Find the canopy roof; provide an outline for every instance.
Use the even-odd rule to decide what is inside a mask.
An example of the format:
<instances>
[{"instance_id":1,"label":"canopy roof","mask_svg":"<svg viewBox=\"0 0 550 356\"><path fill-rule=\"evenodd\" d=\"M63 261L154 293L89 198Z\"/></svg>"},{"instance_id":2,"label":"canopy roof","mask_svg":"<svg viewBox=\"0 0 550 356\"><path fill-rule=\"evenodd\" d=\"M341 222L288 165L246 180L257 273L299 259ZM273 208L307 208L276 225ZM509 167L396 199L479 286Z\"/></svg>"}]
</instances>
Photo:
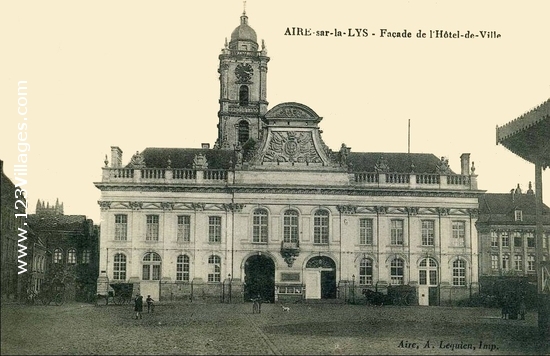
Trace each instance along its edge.
<instances>
[{"instance_id":1,"label":"canopy roof","mask_svg":"<svg viewBox=\"0 0 550 356\"><path fill-rule=\"evenodd\" d=\"M502 145L515 154L532 163L539 164L544 168L550 167L550 99L549 99L537 107L516 119L500 127L496 127L496 143Z\"/></svg>"}]
</instances>

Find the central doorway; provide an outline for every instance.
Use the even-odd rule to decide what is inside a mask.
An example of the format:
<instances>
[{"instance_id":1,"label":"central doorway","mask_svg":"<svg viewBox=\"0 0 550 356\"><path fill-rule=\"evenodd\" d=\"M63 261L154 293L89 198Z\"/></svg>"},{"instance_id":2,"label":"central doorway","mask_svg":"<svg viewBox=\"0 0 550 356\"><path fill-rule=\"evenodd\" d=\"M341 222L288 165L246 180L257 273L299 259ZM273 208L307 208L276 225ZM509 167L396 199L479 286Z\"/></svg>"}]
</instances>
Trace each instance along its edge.
<instances>
[{"instance_id":1,"label":"central doorway","mask_svg":"<svg viewBox=\"0 0 550 356\"><path fill-rule=\"evenodd\" d=\"M332 299L336 298L336 266L334 261L330 257L322 256L317 256L308 260L305 273L306 295L306 299Z\"/></svg>"},{"instance_id":2,"label":"central doorway","mask_svg":"<svg viewBox=\"0 0 550 356\"><path fill-rule=\"evenodd\" d=\"M263 300L266 301L274 302L275 292L275 265L273 260L267 256L258 254L250 257L246 261L244 267L245 276L244 283L245 281L244 290L244 300L248 301L260 295Z\"/></svg>"}]
</instances>

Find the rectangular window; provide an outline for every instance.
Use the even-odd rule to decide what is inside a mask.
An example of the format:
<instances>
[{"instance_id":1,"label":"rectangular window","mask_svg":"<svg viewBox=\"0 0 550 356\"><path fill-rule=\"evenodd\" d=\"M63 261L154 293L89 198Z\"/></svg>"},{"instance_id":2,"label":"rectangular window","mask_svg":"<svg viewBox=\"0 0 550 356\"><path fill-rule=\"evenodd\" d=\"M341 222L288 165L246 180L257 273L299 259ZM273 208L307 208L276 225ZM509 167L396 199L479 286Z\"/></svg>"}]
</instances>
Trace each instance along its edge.
<instances>
[{"instance_id":1,"label":"rectangular window","mask_svg":"<svg viewBox=\"0 0 550 356\"><path fill-rule=\"evenodd\" d=\"M456 260L453 264L453 286L465 286L466 284L466 264L464 260Z\"/></svg>"},{"instance_id":2,"label":"rectangular window","mask_svg":"<svg viewBox=\"0 0 550 356\"><path fill-rule=\"evenodd\" d=\"M502 243L502 247L509 247L510 245L509 236L508 232L502 232L501 235Z\"/></svg>"},{"instance_id":3,"label":"rectangular window","mask_svg":"<svg viewBox=\"0 0 550 356\"><path fill-rule=\"evenodd\" d=\"M515 231L513 234L514 247L522 247L522 239L521 232Z\"/></svg>"},{"instance_id":4,"label":"rectangular window","mask_svg":"<svg viewBox=\"0 0 550 356\"><path fill-rule=\"evenodd\" d=\"M359 284L362 285L372 285L373 282L372 279L373 272L372 261L371 259L363 259L360 264L359 275Z\"/></svg>"},{"instance_id":5,"label":"rectangular window","mask_svg":"<svg viewBox=\"0 0 550 356\"><path fill-rule=\"evenodd\" d=\"M159 237L159 216L157 215L147 215L146 218L146 240L151 241L158 241Z\"/></svg>"},{"instance_id":6,"label":"rectangular window","mask_svg":"<svg viewBox=\"0 0 550 356\"><path fill-rule=\"evenodd\" d=\"M156 265L152 265L152 280L160 280L160 276L161 266L158 264L154 264Z\"/></svg>"},{"instance_id":7,"label":"rectangular window","mask_svg":"<svg viewBox=\"0 0 550 356\"><path fill-rule=\"evenodd\" d=\"M216 243L220 243L221 241L221 217L217 216L210 216L209 219L209 242Z\"/></svg>"},{"instance_id":8,"label":"rectangular window","mask_svg":"<svg viewBox=\"0 0 550 356\"><path fill-rule=\"evenodd\" d=\"M522 221L522 211L520 210L515 210L515 220L518 221Z\"/></svg>"},{"instance_id":9,"label":"rectangular window","mask_svg":"<svg viewBox=\"0 0 550 356\"><path fill-rule=\"evenodd\" d=\"M83 249L82 255L81 264L86 264L90 263L91 254L90 250L86 249L84 251Z\"/></svg>"},{"instance_id":10,"label":"rectangular window","mask_svg":"<svg viewBox=\"0 0 550 356\"><path fill-rule=\"evenodd\" d=\"M294 243L298 242L298 233L299 229L298 220L298 212L291 210L285 212L283 219L283 241L286 243Z\"/></svg>"},{"instance_id":11,"label":"rectangular window","mask_svg":"<svg viewBox=\"0 0 550 356\"><path fill-rule=\"evenodd\" d=\"M457 247L464 247L465 245L465 222L463 221L453 221L452 224L452 246Z\"/></svg>"},{"instance_id":12,"label":"rectangular window","mask_svg":"<svg viewBox=\"0 0 550 356\"><path fill-rule=\"evenodd\" d=\"M209 268L210 270L208 274L208 282L221 282L221 259L217 256L213 255L209 257Z\"/></svg>"},{"instance_id":13,"label":"rectangular window","mask_svg":"<svg viewBox=\"0 0 550 356\"><path fill-rule=\"evenodd\" d=\"M127 215L123 214L119 214L115 215L115 240L127 240Z\"/></svg>"},{"instance_id":14,"label":"rectangular window","mask_svg":"<svg viewBox=\"0 0 550 356\"><path fill-rule=\"evenodd\" d=\"M403 260L399 259L394 259L391 263L390 268L390 272L391 284L394 285L400 285L404 284L404 264Z\"/></svg>"},{"instance_id":15,"label":"rectangular window","mask_svg":"<svg viewBox=\"0 0 550 356\"><path fill-rule=\"evenodd\" d=\"M328 244L329 240L329 216L328 211L320 210L314 214L314 243L319 244Z\"/></svg>"},{"instance_id":16,"label":"rectangular window","mask_svg":"<svg viewBox=\"0 0 550 356\"><path fill-rule=\"evenodd\" d=\"M190 266L189 257L186 255L179 255L177 259L176 272L176 280L179 281L189 281L190 271Z\"/></svg>"},{"instance_id":17,"label":"rectangular window","mask_svg":"<svg viewBox=\"0 0 550 356\"><path fill-rule=\"evenodd\" d=\"M497 247L499 246L498 241L498 235L496 231L492 231L491 234L491 247Z\"/></svg>"},{"instance_id":18,"label":"rectangular window","mask_svg":"<svg viewBox=\"0 0 550 356\"><path fill-rule=\"evenodd\" d=\"M505 269L509 269L509 255L503 255L502 258L502 269L507 270Z\"/></svg>"},{"instance_id":19,"label":"rectangular window","mask_svg":"<svg viewBox=\"0 0 550 356\"><path fill-rule=\"evenodd\" d=\"M184 216L178 216L177 219L178 219L177 224L177 241L180 242L189 242L190 240L190 216L186 215L182 215Z\"/></svg>"},{"instance_id":20,"label":"rectangular window","mask_svg":"<svg viewBox=\"0 0 550 356\"><path fill-rule=\"evenodd\" d=\"M359 241L361 245L372 245L373 243L373 220L371 219L360 219L359 222L360 226L359 227L360 241Z\"/></svg>"},{"instance_id":21,"label":"rectangular window","mask_svg":"<svg viewBox=\"0 0 550 356\"><path fill-rule=\"evenodd\" d=\"M530 248L534 248L536 246L535 243L535 238L533 233L532 232L528 232L527 234L526 232L527 243L527 247Z\"/></svg>"},{"instance_id":22,"label":"rectangular window","mask_svg":"<svg viewBox=\"0 0 550 356\"><path fill-rule=\"evenodd\" d=\"M262 209L258 209L254 211L253 220L253 242L260 243L268 243L268 214L266 210Z\"/></svg>"},{"instance_id":23,"label":"rectangular window","mask_svg":"<svg viewBox=\"0 0 550 356\"><path fill-rule=\"evenodd\" d=\"M423 220L422 223L422 245L425 246L433 246L434 244L435 228L434 229L435 224L433 220Z\"/></svg>"},{"instance_id":24,"label":"rectangular window","mask_svg":"<svg viewBox=\"0 0 550 356\"><path fill-rule=\"evenodd\" d=\"M498 255L491 255L491 269L496 270L498 270Z\"/></svg>"},{"instance_id":25,"label":"rectangular window","mask_svg":"<svg viewBox=\"0 0 550 356\"><path fill-rule=\"evenodd\" d=\"M144 264L142 267L142 279L145 280L149 280L150 278L150 269L151 265L147 264Z\"/></svg>"},{"instance_id":26,"label":"rectangular window","mask_svg":"<svg viewBox=\"0 0 550 356\"><path fill-rule=\"evenodd\" d=\"M516 271L520 271L523 270L522 263L522 256L520 255L515 255L514 258L514 267Z\"/></svg>"},{"instance_id":27,"label":"rectangular window","mask_svg":"<svg viewBox=\"0 0 550 356\"><path fill-rule=\"evenodd\" d=\"M527 270L531 272L534 271L535 271L535 257L534 255L531 255L527 256Z\"/></svg>"},{"instance_id":28,"label":"rectangular window","mask_svg":"<svg viewBox=\"0 0 550 356\"><path fill-rule=\"evenodd\" d=\"M403 220L391 220L391 244L394 245L403 245L404 238L403 240L404 223Z\"/></svg>"},{"instance_id":29,"label":"rectangular window","mask_svg":"<svg viewBox=\"0 0 550 356\"><path fill-rule=\"evenodd\" d=\"M419 273L419 284L422 285L427 285L427 271L425 270L420 270Z\"/></svg>"}]
</instances>

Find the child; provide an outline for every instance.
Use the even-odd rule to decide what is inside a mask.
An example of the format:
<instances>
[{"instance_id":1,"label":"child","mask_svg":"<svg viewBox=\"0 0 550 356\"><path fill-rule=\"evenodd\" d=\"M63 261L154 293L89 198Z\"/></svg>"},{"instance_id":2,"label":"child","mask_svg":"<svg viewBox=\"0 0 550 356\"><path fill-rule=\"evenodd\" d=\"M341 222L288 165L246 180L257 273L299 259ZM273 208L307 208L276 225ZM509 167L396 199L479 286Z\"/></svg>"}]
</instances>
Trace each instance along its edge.
<instances>
[{"instance_id":1,"label":"child","mask_svg":"<svg viewBox=\"0 0 550 356\"><path fill-rule=\"evenodd\" d=\"M147 299L146 299L148 311L148 313L153 312L154 312L154 303L153 305L154 300L152 299L150 295L148 295Z\"/></svg>"},{"instance_id":2,"label":"child","mask_svg":"<svg viewBox=\"0 0 550 356\"><path fill-rule=\"evenodd\" d=\"M142 319L142 315L141 313L143 310L143 298L138 292L134 301L135 305L134 310L136 313L135 319Z\"/></svg>"}]
</instances>

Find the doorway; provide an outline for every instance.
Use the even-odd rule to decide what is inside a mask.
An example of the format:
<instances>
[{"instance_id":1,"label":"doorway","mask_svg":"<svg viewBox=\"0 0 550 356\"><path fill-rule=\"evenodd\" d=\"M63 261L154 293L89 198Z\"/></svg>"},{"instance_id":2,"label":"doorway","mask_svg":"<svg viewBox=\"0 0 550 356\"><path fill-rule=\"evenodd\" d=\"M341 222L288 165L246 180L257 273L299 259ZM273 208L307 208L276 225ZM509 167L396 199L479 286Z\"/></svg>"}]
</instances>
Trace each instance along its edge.
<instances>
[{"instance_id":1,"label":"doorway","mask_svg":"<svg viewBox=\"0 0 550 356\"><path fill-rule=\"evenodd\" d=\"M258 254L250 257L246 261L244 267L245 276L244 283L245 281L244 290L244 300L248 301L260 295L263 300L266 301L274 302L275 292L275 265L273 260L267 256Z\"/></svg>"},{"instance_id":2,"label":"doorway","mask_svg":"<svg viewBox=\"0 0 550 356\"><path fill-rule=\"evenodd\" d=\"M332 299L336 298L336 266L334 261L330 257L322 256L317 256L312 258L307 262L305 274L306 294L306 299Z\"/></svg>"}]
</instances>

